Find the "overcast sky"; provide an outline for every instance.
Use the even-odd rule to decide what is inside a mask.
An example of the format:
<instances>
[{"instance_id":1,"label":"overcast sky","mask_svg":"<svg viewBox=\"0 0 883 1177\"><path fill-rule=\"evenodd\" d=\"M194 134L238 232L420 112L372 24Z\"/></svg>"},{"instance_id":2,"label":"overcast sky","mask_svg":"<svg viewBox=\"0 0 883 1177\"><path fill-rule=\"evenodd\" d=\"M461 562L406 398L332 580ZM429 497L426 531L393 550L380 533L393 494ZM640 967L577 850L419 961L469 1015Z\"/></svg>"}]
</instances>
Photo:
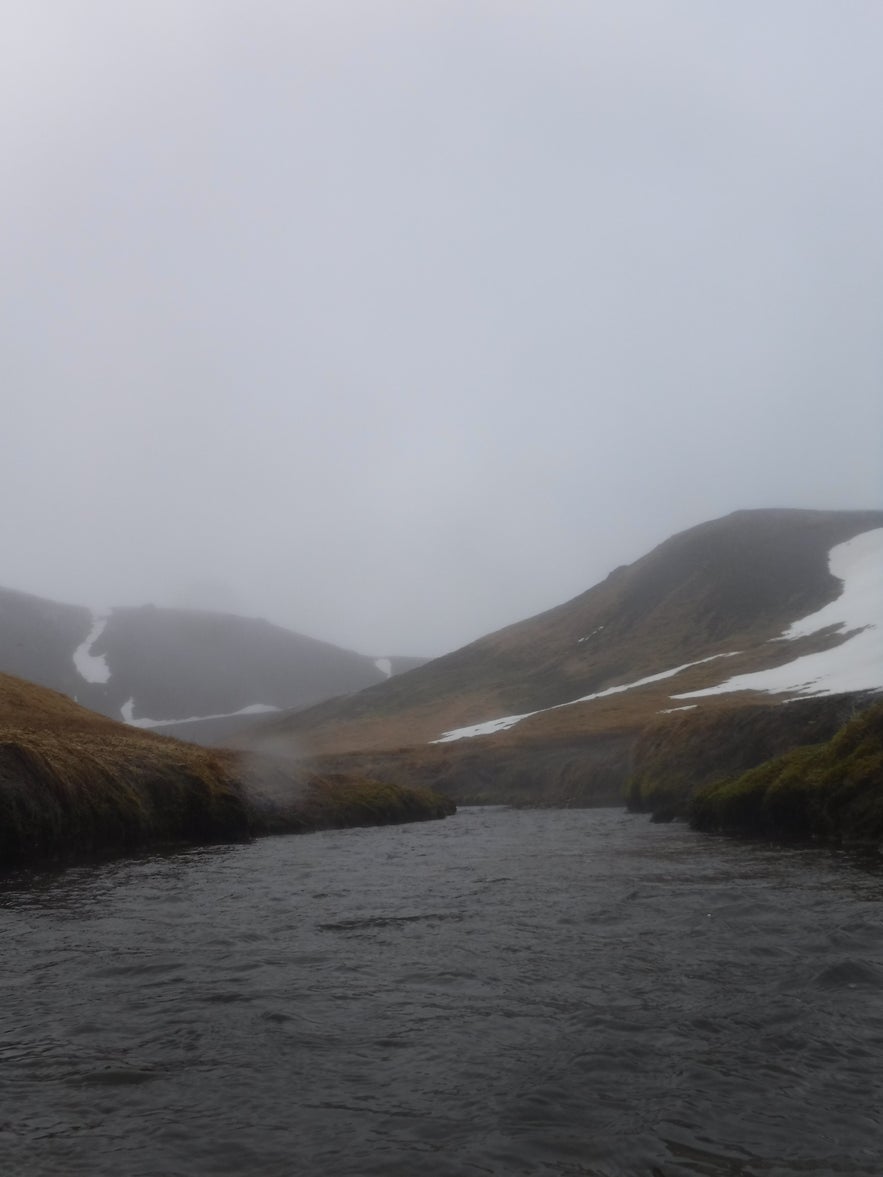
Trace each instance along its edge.
<instances>
[{"instance_id":1,"label":"overcast sky","mask_svg":"<svg viewBox=\"0 0 883 1177\"><path fill-rule=\"evenodd\" d=\"M883 495L883 5L877 0L182 0L31 0L4 4L0 91L3 420L0 432L0 584L82 604L182 604L240 610L370 654L438 654L571 597L680 529L744 506L876 507Z\"/></svg>"}]
</instances>

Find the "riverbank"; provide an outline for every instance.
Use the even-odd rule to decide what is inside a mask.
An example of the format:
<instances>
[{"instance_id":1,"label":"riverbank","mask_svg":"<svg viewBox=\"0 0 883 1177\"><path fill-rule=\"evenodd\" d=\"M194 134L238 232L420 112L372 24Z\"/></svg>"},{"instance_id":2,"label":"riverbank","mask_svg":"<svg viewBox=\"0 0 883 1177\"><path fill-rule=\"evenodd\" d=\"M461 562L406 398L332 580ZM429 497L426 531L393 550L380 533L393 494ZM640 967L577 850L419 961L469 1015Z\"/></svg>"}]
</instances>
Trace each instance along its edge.
<instances>
[{"instance_id":1,"label":"riverbank","mask_svg":"<svg viewBox=\"0 0 883 1177\"><path fill-rule=\"evenodd\" d=\"M836 735L855 714L857 709L872 705L874 696L843 695L796 700L773 706L749 696L735 703L658 716L636 739L632 753L631 773L626 796L629 811L650 813L655 820L689 819L693 797L702 790L734 779L802 746L822 744Z\"/></svg>"},{"instance_id":2,"label":"riverbank","mask_svg":"<svg viewBox=\"0 0 883 1177\"><path fill-rule=\"evenodd\" d=\"M689 805L690 824L697 830L756 834L778 838L811 838L854 844L883 845L883 703L877 703L848 722L832 739L818 745L798 747L743 774L698 790Z\"/></svg>"},{"instance_id":3,"label":"riverbank","mask_svg":"<svg viewBox=\"0 0 883 1177\"><path fill-rule=\"evenodd\" d=\"M455 812L454 804L425 790L412 789L352 776L319 774L295 761L200 747L119 724L81 708L66 697L9 676L0 676L0 871L41 862L123 854L149 846L247 841L258 835L434 819Z\"/></svg>"}]
</instances>

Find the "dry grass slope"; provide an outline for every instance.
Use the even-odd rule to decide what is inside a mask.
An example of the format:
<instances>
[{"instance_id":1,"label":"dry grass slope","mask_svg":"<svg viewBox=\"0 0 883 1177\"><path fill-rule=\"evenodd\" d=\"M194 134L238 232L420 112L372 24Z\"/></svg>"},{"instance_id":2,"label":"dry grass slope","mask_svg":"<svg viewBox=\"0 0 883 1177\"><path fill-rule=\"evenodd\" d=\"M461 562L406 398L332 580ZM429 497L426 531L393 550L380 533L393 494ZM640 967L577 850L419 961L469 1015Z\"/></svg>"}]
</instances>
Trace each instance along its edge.
<instances>
[{"instance_id":1,"label":"dry grass slope","mask_svg":"<svg viewBox=\"0 0 883 1177\"><path fill-rule=\"evenodd\" d=\"M710 687L730 676L767 668L815 651L837 640L828 634L787 643L771 641L794 620L837 598L841 585L828 571L828 550L865 530L883 525L883 512L741 511L676 535L630 566L615 570L600 584L561 606L502 630L394 680L299 713L269 719L241 738L243 746L289 746L315 758L321 770L361 770L390 779L431 784L461 802L485 800L563 804L612 804L621 798L632 769L632 754L645 729L661 723L667 735L682 731L675 715L659 715L673 706L671 694ZM764 710L778 711L776 697L755 695L704 698L699 708L713 728L721 711L751 708L752 723ZM508 730L440 746L432 744L444 731L504 716L539 711ZM729 657L689 667L673 678L589 702L544 711L585 695L720 655ZM810 726L790 734L794 743L825 737L833 728L815 735ZM741 771L758 761L736 762L723 762L723 771ZM788 747L770 738L766 757ZM761 735L745 737L747 746L764 743ZM673 780L670 791L683 793L685 786ZM770 727L788 726L777 717Z\"/></svg>"}]
</instances>

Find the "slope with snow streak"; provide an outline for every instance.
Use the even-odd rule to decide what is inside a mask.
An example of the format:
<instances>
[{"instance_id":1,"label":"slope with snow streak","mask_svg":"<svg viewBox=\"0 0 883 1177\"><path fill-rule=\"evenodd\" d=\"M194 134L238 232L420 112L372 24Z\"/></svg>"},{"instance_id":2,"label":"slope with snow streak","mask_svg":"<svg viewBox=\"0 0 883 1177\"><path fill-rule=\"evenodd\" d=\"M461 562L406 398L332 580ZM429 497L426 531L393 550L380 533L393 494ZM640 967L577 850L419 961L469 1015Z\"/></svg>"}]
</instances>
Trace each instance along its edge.
<instances>
[{"instance_id":1,"label":"slope with snow streak","mask_svg":"<svg viewBox=\"0 0 883 1177\"><path fill-rule=\"evenodd\" d=\"M671 695L672 700L687 700L744 690L803 695L817 695L883 689L883 528L861 534L829 551L829 571L844 584L839 597L818 611L792 623L775 641L792 641L833 627L847 639L833 649L795 659L781 667L733 677L711 688ZM532 716L624 692L675 676L684 670L733 653L712 656L541 710L507 716L447 731L430 743L439 744L505 731ZM662 713L688 709L675 706Z\"/></svg>"},{"instance_id":2,"label":"slope with snow streak","mask_svg":"<svg viewBox=\"0 0 883 1177\"><path fill-rule=\"evenodd\" d=\"M93 624L87 637L73 653L73 661L78 672L85 681L91 683L107 683L112 675L104 655L92 655L91 649L106 627L108 619L107 614L93 613Z\"/></svg>"},{"instance_id":3,"label":"slope with snow streak","mask_svg":"<svg viewBox=\"0 0 883 1177\"><path fill-rule=\"evenodd\" d=\"M883 689L883 528L861 534L833 548L829 554L829 566L832 574L844 583L840 596L820 610L794 622L777 640L790 640L815 634L833 626L847 638L840 645L822 652L803 656L776 668L737 676L712 687L673 696L678 699L689 699L747 690L804 695L826 695Z\"/></svg>"},{"instance_id":4,"label":"slope with snow streak","mask_svg":"<svg viewBox=\"0 0 883 1177\"><path fill-rule=\"evenodd\" d=\"M130 697L119 709L123 720L127 725L146 729L198 722L206 720L213 720L272 713L281 710L278 706L258 703L247 706L239 710L227 713L185 717L181 719L166 719L134 718L134 697Z\"/></svg>"},{"instance_id":5,"label":"slope with snow streak","mask_svg":"<svg viewBox=\"0 0 883 1177\"><path fill-rule=\"evenodd\" d=\"M615 686L550 707L522 714L498 718L474 725L450 730L430 743L437 744L451 742L464 738L470 738L507 730L524 719L575 705L607 697L661 681L674 676L689 668L707 663L720 658L731 657L738 653L734 651L715 655L666 670L629 683Z\"/></svg>"}]
</instances>

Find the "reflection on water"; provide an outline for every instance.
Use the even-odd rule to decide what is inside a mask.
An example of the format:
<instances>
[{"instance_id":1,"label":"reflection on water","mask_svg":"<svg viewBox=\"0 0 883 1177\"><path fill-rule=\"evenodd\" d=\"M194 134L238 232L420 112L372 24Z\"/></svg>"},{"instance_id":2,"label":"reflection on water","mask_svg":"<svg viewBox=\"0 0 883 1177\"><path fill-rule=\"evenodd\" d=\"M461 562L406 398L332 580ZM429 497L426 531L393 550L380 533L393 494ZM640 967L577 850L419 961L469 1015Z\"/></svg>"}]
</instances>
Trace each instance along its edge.
<instances>
[{"instance_id":1,"label":"reflection on water","mask_svg":"<svg viewBox=\"0 0 883 1177\"><path fill-rule=\"evenodd\" d=\"M883 1073L883 876L845 853L767 847L713 839L612 811L537 811L466 810L447 822L289 838L7 880L0 888L0 1172L22 1177L199 1177L209 1174L249 1177L576 1174L604 1177L791 1177L883 1174L880 1084Z\"/></svg>"}]
</instances>

